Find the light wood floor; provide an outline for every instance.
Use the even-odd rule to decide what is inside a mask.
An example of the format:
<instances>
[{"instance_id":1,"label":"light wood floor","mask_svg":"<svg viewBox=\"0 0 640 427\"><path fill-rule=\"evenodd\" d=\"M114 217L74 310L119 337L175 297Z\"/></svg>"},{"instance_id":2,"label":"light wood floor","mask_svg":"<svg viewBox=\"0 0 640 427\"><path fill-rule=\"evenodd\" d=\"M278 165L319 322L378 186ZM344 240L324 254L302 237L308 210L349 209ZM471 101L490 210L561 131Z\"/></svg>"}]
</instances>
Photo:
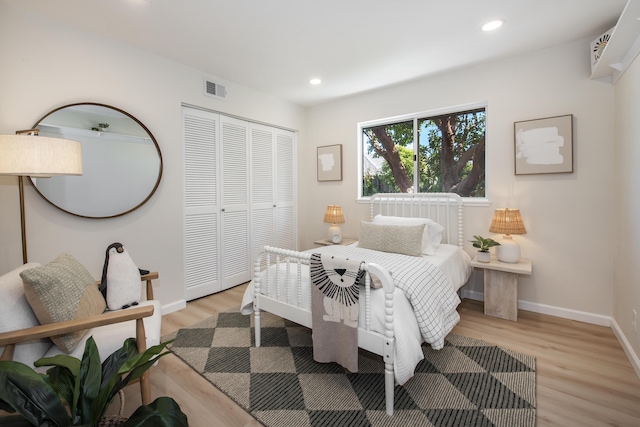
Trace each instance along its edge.
<instances>
[{"instance_id":1,"label":"light wood floor","mask_svg":"<svg viewBox=\"0 0 640 427\"><path fill-rule=\"evenodd\" d=\"M482 302L464 300L459 309L461 320L454 330L455 333L482 340L536 357L537 371L537 426L578 426L582 427L621 426L640 426L640 382L611 329L526 311L519 311L518 323L484 316ZM153 397L164 395L173 397L188 416L191 427L224 427L260 426L255 420L193 370L172 354L164 357L151 372ZM168 333L240 304L246 284L223 292L190 302L185 309L163 316L162 334ZM136 385L126 388L126 415L141 403Z\"/></svg>"}]
</instances>

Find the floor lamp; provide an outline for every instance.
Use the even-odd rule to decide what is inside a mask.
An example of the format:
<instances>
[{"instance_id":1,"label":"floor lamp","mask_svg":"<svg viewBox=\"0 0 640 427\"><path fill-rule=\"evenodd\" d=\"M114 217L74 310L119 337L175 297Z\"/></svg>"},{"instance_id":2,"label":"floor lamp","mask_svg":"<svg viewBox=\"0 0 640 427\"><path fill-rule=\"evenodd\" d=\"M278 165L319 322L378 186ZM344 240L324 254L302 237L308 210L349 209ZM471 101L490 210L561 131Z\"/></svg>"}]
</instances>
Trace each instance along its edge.
<instances>
[{"instance_id":1,"label":"floor lamp","mask_svg":"<svg viewBox=\"0 0 640 427\"><path fill-rule=\"evenodd\" d=\"M37 136L38 129L24 131L19 131L14 135L0 135L0 175L7 175L18 176L23 263L28 263L27 254L26 231L24 200L24 184L23 180L24 176L47 177L63 175L82 175L82 164L81 143L77 141L55 138Z\"/></svg>"}]
</instances>

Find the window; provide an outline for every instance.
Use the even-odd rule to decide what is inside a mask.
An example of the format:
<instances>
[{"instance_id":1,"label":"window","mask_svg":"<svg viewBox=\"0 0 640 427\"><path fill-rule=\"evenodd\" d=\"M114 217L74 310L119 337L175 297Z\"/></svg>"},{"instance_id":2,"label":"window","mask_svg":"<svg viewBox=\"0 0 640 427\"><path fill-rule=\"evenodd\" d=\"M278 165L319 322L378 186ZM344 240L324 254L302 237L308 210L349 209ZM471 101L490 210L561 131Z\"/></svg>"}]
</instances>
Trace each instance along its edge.
<instances>
[{"instance_id":1,"label":"window","mask_svg":"<svg viewBox=\"0 0 640 427\"><path fill-rule=\"evenodd\" d=\"M477 107L461 110L428 114L424 113L360 124L359 130L361 149L360 169L361 173L360 197L367 197L377 193L390 192L452 192L464 197L485 197L485 145L486 107Z\"/></svg>"}]
</instances>

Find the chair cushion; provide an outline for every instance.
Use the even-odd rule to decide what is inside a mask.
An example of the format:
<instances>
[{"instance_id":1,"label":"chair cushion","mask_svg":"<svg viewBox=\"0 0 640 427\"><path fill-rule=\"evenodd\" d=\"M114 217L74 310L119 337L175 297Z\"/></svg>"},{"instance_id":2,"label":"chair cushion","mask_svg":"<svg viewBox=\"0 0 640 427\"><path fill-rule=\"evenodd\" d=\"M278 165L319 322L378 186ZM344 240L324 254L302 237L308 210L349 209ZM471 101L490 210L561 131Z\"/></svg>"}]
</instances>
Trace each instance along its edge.
<instances>
[{"instance_id":1,"label":"chair cushion","mask_svg":"<svg viewBox=\"0 0 640 427\"><path fill-rule=\"evenodd\" d=\"M32 327L40 325L24 294L23 283L19 274L24 270L40 266L38 263L28 263L0 276L0 332L8 332ZM52 343L50 339L41 339L18 344L15 347L13 360L26 364L33 367L33 362L43 356L50 347L52 347ZM0 355L4 348L0 347Z\"/></svg>"},{"instance_id":2,"label":"chair cushion","mask_svg":"<svg viewBox=\"0 0 640 427\"><path fill-rule=\"evenodd\" d=\"M24 270L20 274L24 284L24 294L40 323L45 324L82 318L102 313L106 307L106 303L93 278L83 265L70 255L66 254L61 254L47 265ZM87 331L83 330L51 338L52 340L63 352L68 353L74 349Z\"/></svg>"},{"instance_id":3,"label":"chair cushion","mask_svg":"<svg viewBox=\"0 0 640 427\"><path fill-rule=\"evenodd\" d=\"M83 354L86 341L90 336L93 336L99 351L101 363L111 354L121 348L126 338L135 338L136 334L136 320L128 321L99 327L90 329L78 343L78 345L68 354L81 360ZM160 343L161 325L162 309L159 300L153 300L140 302L139 306L154 305L154 315L143 319L145 330L147 348L156 345ZM51 349L46 353L44 357L52 357L63 352L55 346L51 346Z\"/></svg>"}]
</instances>

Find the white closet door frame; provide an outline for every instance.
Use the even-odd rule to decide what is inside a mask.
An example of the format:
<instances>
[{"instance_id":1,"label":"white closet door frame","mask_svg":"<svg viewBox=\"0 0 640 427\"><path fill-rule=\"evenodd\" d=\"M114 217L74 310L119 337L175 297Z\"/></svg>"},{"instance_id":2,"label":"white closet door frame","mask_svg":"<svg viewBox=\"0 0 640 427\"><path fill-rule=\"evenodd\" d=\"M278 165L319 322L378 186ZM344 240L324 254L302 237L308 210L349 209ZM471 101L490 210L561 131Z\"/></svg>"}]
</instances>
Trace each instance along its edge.
<instances>
[{"instance_id":1,"label":"white closet door frame","mask_svg":"<svg viewBox=\"0 0 640 427\"><path fill-rule=\"evenodd\" d=\"M220 120L217 114L182 106L184 178L183 199L183 219L184 271L185 297L187 301L221 291L219 256L220 250L220 221L219 194L220 170L218 166L220 155Z\"/></svg>"},{"instance_id":2,"label":"white closet door frame","mask_svg":"<svg viewBox=\"0 0 640 427\"><path fill-rule=\"evenodd\" d=\"M183 106L184 212L184 269L185 299L191 300L217 292L250 280L254 261L264 245L274 245L290 249L297 249L297 152L295 132L231 117L210 111Z\"/></svg>"},{"instance_id":3,"label":"white closet door frame","mask_svg":"<svg viewBox=\"0 0 640 427\"><path fill-rule=\"evenodd\" d=\"M221 253L222 290L250 280L251 276L251 253L249 244L251 225L249 207L249 157L248 142L249 122L221 115L220 119L221 127L221 160L220 164L221 174Z\"/></svg>"},{"instance_id":4,"label":"white closet door frame","mask_svg":"<svg viewBox=\"0 0 640 427\"><path fill-rule=\"evenodd\" d=\"M274 178L275 186L275 216L276 228L275 242L276 246L294 250L298 248L297 235L297 146L296 132L275 128L275 174Z\"/></svg>"},{"instance_id":5,"label":"white closet door frame","mask_svg":"<svg viewBox=\"0 0 640 427\"><path fill-rule=\"evenodd\" d=\"M251 258L255 260L265 245L275 245L276 222L275 213L276 204L274 179L275 181L275 131L273 127L252 123L250 127L249 141L250 153L251 182L250 191L252 225L251 242Z\"/></svg>"}]
</instances>

